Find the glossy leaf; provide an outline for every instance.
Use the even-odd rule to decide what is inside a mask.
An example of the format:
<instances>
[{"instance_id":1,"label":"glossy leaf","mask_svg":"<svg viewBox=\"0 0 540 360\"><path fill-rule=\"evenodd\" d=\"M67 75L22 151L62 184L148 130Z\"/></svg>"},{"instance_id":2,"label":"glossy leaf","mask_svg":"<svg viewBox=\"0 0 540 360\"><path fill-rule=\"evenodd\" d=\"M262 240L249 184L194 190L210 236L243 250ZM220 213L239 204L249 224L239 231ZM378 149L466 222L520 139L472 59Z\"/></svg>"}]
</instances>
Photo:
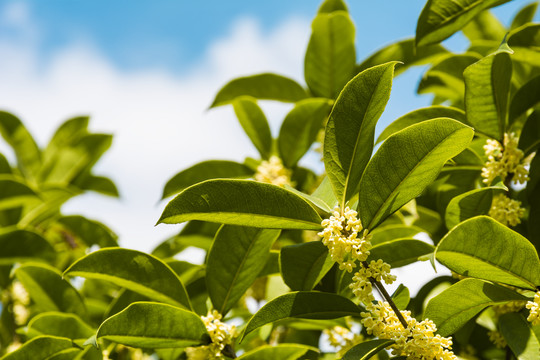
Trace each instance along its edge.
<instances>
[{"instance_id":1,"label":"glossy leaf","mask_svg":"<svg viewBox=\"0 0 540 360\"><path fill-rule=\"evenodd\" d=\"M331 293L315 292L292 292L280 296L272 300L263 306L250 320L247 325L244 333L244 337L251 332L264 325L280 320L290 318L315 319L333 319L345 316L357 316L361 310L358 306L348 299L344 297Z\"/></svg>"},{"instance_id":2,"label":"glossy leaf","mask_svg":"<svg viewBox=\"0 0 540 360\"><path fill-rule=\"evenodd\" d=\"M414 239L397 239L376 245L370 250L370 254L367 261L382 259L393 268L404 266L417 261L422 256L432 253L435 249L433 246L422 241Z\"/></svg>"},{"instance_id":3,"label":"glossy leaf","mask_svg":"<svg viewBox=\"0 0 540 360\"><path fill-rule=\"evenodd\" d=\"M235 99L232 103L237 117L243 129L259 152L263 159L268 159L272 150L272 137L267 119L262 110L256 103L255 99L245 96L243 96Z\"/></svg>"},{"instance_id":4,"label":"glossy leaf","mask_svg":"<svg viewBox=\"0 0 540 360\"><path fill-rule=\"evenodd\" d=\"M505 3L510 0L456 0L452 1L442 0L428 0L419 17L416 30L416 41L417 45L424 45L437 43L447 38L462 28L479 13L488 8Z\"/></svg>"},{"instance_id":5,"label":"glossy leaf","mask_svg":"<svg viewBox=\"0 0 540 360\"><path fill-rule=\"evenodd\" d=\"M104 247L111 247L118 246L117 239L119 237L106 226L100 222L88 219L82 216L74 215L67 216L63 216L56 221L64 226L69 231L73 233L71 234L78 237L89 247L96 244L103 248Z\"/></svg>"},{"instance_id":6,"label":"glossy leaf","mask_svg":"<svg viewBox=\"0 0 540 360\"><path fill-rule=\"evenodd\" d=\"M286 246L281 249L280 258L280 266L283 278L285 282L292 290L305 291L312 290L326 274L334 264L334 262L329 255L327 247L320 241L312 241L310 242Z\"/></svg>"},{"instance_id":7,"label":"glossy leaf","mask_svg":"<svg viewBox=\"0 0 540 360\"><path fill-rule=\"evenodd\" d=\"M504 185L500 187L496 186L488 187L472 190L457 196L452 199L446 208L445 219L446 225L448 229L451 229L459 223L470 218L481 215L488 215L491 206L494 193L498 191L506 190Z\"/></svg>"},{"instance_id":8,"label":"glossy leaf","mask_svg":"<svg viewBox=\"0 0 540 360\"><path fill-rule=\"evenodd\" d=\"M359 182L365 167L372 155L375 128L377 121L382 113L390 96L394 68L397 62L392 62L370 68L359 74L347 84L337 99L327 124L324 142L324 161L327 175L330 180L336 196L342 208L346 202L359 190Z\"/></svg>"},{"instance_id":9,"label":"glossy leaf","mask_svg":"<svg viewBox=\"0 0 540 360\"><path fill-rule=\"evenodd\" d=\"M279 344L277 345L264 345L257 348L253 350L247 352L237 358L239 360L273 360L277 359L282 360L297 360L309 351L314 351L318 352L318 349L309 346L298 344Z\"/></svg>"},{"instance_id":10,"label":"glossy leaf","mask_svg":"<svg viewBox=\"0 0 540 360\"><path fill-rule=\"evenodd\" d=\"M230 103L239 96L250 96L257 99L272 100L287 102L295 102L308 97L307 93L298 83L293 80L280 75L268 73L236 78L227 84L219 91L210 107L214 107L224 105Z\"/></svg>"},{"instance_id":11,"label":"glossy leaf","mask_svg":"<svg viewBox=\"0 0 540 360\"><path fill-rule=\"evenodd\" d=\"M56 311L73 313L83 318L87 315L86 307L79 293L70 283L63 279L61 273L56 269L48 265L27 263L22 265L15 270L15 276L23 285L38 308L43 311Z\"/></svg>"},{"instance_id":12,"label":"glossy leaf","mask_svg":"<svg viewBox=\"0 0 540 360\"><path fill-rule=\"evenodd\" d=\"M489 306L503 304L512 301L518 300L522 301L528 299L523 296L508 288L478 279L464 279L446 289L429 301L425 310L423 318L433 320L437 326L438 333L445 337L456 332L468 321L485 308Z\"/></svg>"},{"instance_id":13,"label":"glossy leaf","mask_svg":"<svg viewBox=\"0 0 540 360\"><path fill-rule=\"evenodd\" d=\"M500 50L495 53L484 58L468 67L463 74L465 81L465 103L467 120L476 130L501 141L506 128L509 99L510 82L512 74L512 64L508 52Z\"/></svg>"},{"instance_id":14,"label":"glossy leaf","mask_svg":"<svg viewBox=\"0 0 540 360\"><path fill-rule=\"evenodd\" d=\"M90 279L99 279L109 281L155 300L191 309L186 290L178 277L170 267L154 256L138 251L119 248L108 248L93 252L78 260L74 263L64 272L64 276L79 276Z\"/></svg>"},{"instance_id":15,"label":"glossy leaf","mask_svg":"<svg viewBox=\"0 0 540 360\"><path fill-rule=\"evenodd\" d=\"M10 229L0 233L0 249L3 249L0 253L0 265L11 264L18 262L35 261L50 261L54 259L55 251L48 241L38 234L34 232L26 230L20 230Z\"/></svg>"},{"instance_id":16,"label":"glossy leaf","mask_svg":"<svg viewBox=\"0 0 540 360\"><path fill-rule=\"evenodd\" d=\"M540 109L532 112L528 117L524 125L523 126L519 141L518 147L523 150L525 156L526 156L535 151L540 147Z\"/></svg>"},{"instance_id":17,"label":"glossy leaf","mask_svg":"<svg viewBox=\"0 0 540 360\"><path fill-rule=\"evenodd\" d=\"M1 360L19 360L42 359L49 359L58 354L74 347L72 340L63 337L43 336L39 336L24 343L19 349L4 356Z\"/></svg>"},{"instance_id":18,"label":"glossy leaf","mask_svg":"<svg viewBox=\"0 0 540 360\"><path fill-rule=\"evenodd\" d=\"M520 313L507 313L502 315L501 315L498 321L500 331L512 351L518 360L533 360L538 359L540 351L540 334L533 330L530 323Z\"/></svg>"},{"instance_id":19,"label":"glossy leaf","mask_svg":"<svg viewBox=\"0 0 540 360\"><path fill-rule=\"evenodd\" d=\"M58 312L46 312L33 317L28 324L26 332L28 337L32 338L37 336L44 335L63 337L71 339L83 339L85 340L95 334L95 330L83 321L77 315Z\"/></svg>"},{"instance_id":20,"label":"glossy leaf","mask_svg":"<svg viewBox=\"0 0 540 360\"><path fill-rule=\"evenodd\" d=\"M318 97L323 97L331 99L336 98L345 84L351 79L354 74L356 55L354 43L355 30L354 26L347 13L343 11L338 11L330 13L319 13L312 22L312 32L305 55L304 70L304 74L307 85L313 94Z\"/></svg>"},{"instance_id":21,"label":"glossy leaf","mask_svg":"<svg viewBox=\"0 0 540 360\"><path fill-rule=\"evenodd\" d=\"M292 229L305 229L320 230L322 220L317 213L305 200L289 191L277 186L248 180L226 180L216 179L197 184L186 189L170 202L166 207L158 223L179 223L189 220L199 220L254 227Z\"/></svg>"},{"instance_id":22,"label":"glossy leaf","mask_svg":"<svg viewBox=\"0 0 540 360\"><path fill-rule=\"evenodd\" d=\"M509 122L511 125L514 121L528 110L534 107L540 103L540 76L537 76L532 79L519 88L513 96L510 104L509 113Z\"/></svg>"},{"instance_id":23,"label":"glossy leaf","mask_svg":"<svg viewBox=\"0 0 540 360\"><path fill-rule=\"evenodd\" d=\"M534 247L526 238L487 216L479 216L465 221L451 230L438 244L435 255L437 260L455 272L462 275L479 278L525 288L534 289L540 285L540 261Z\"/></svg>"},{"instance_id":24,"label":"glossy leaf","mask_svg":"<svg viewBox=\"0 0 540 360\"><path fill-rule=\"evenodd\" d=\"M31 201L39 200L38 194L24 183L15 179L15 178L8 175L0 177L0 210L8 209L22 206Z\"/></svg>"},{"instance_id":25,"label":"glossy leaf","mask_svg":"<svg viewBox=\"0 0 540 360\"><path fill-rule=\"evenodd\" d=\"M429 184L434 181L445 162L465 149L473 137L473 130L459 122L445 118L425 121L407 128L389 137L381 146L369 163L364 172L360 185L361 190L359 197L358 211L362 222L367 229L373 229L387 217L411 200L422 193Z\"/></svg>"},{"instance_id":26,"label":"glossy leaf","mask_svg":"<svg viewBox=\"0 0 540 360\"><path fill-rule=\"evenodd\" d=\"M363 342L354 346L349 350L345 354L340 360L366 360L371 358L381 351L385 348L394 344L394 340L380 339Z\"/></svg>"},{"instance_id":27,"label":"glossy leaf","mask_svg":"<svg viewBox=\"0 0 540 360\"><path fill-rule=\"evenodd\" d=\"M253 176L253 171L248 166L233 161L221 160L211 160L198 163L180 172L171 178L164 187L162 199L178 193L188 187L195 184L206 180L218 178L245 178Z\"/></svg>"},{"instance_id":28,"label":"glossy leaf","mask_svg":"<svg viewBox=\"0 0 540 360\"><path fill-rule=\"evenodd\" d=\"M264 267L269 256L270 249L280 233L280 230L252 228L228 225L223 225L217 233L207 258L206 281L209 296L215 309L224 315L228 312L245 293L255 280Z\"/></svg>"},{"instance_id":29,"label":"glossy leaf","mask_svg":"<svg viewBox=\"0 0 540 360\"><path fill-rule=\"evenodd\" d=\"M454 119L464 123L466 122L465 112L458 108L436 105L428 107L414 110L400 117L386 127L377 139L376 143L382 142L391 135L410 126L426 120L443 117Z\"/></svg>"},{"instance_id":30,"label":"glossy leaf","mask_svg":"<svg viewBox=\"0 0 540 360\"><path fill-rule=\"evenodd\" d=\"M316 139L318 134L328 117L332 106L331 102L327 99L312 98L300 101L295 106L286 116L281 127L278 139L278 147L280 156L286 168L293 168L309 149Z\"/></svg>"},{"instance_id":31,"label":"glossy leaf","mask_svg":"<svg viewBox=\"0 0 540 360\"><path fill-rule=\"evenodd\" d=\"M513 18L510 26L510 30L515 29L529 22L532 22L536 11L538 6L538 2L533 2L522 7L519 11Z\"/></svg>"},{"instance_id":32,"label":"glossy leaf","mask_svg":"<svg viewBox=\"0 0 540 360\"><path fill-rule=\"evenodd\" d=\"M148 302L136 302L117 314L109 318L102 323L97 332L97 340L101 338L125 345L142 348L169 348L193 346L209 342L209 336L202 320L197 314L170 305Z\"/></svg>"}]
</instances>

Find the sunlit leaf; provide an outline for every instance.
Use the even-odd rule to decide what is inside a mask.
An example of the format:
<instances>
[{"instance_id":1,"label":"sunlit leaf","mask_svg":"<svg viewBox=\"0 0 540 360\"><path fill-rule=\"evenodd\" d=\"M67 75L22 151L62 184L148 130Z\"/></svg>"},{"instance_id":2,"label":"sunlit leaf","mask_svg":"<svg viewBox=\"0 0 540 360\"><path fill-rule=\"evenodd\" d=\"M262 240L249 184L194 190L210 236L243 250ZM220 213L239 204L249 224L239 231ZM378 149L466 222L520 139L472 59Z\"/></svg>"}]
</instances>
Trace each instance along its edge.
<instances>
[{"instance_id":1,"label":"sunlit leaf","mask_svg":"<svg viewBox=\"0 0 540 360\"><path fill-rule=\"evenodd\" d=\"M512 351L516 356L518 360L533 360L538 359L540 351L540 342L538 330L534 331L530 323L520 313L507 313L500 316L498 320L499 328L501 333Z\"/></svg>"},{"instance_id":2,"label":"sunlit leaf","mask_svg":"<svg viewBox=\"0 0 540 360\"><path fill-rule=\"evenodd\" d=\"M381 351L385 348L394 344L394 340L380 339L363 342L354 346L349 350L345 354L340 360L366 360L371 358Z\"/></svg>"},{"instance_id":3,"label":"sunlit leaf","mask_svg":"<svg viewBox=\"0 0 540 360\"><path fill-rule=\"evenodd\" d=\"M243 129L259 152L263 159L268 159L272 150L272 137L268 122L261 108L257 104L254 98L246 96L243 96L235 99L232 103L237 117Z\"/></svg>"},{"instance_id":4,"label":"sunlit leaf","mask_svg":"<svg viewBox=\"0 0 540 360\"><path fill-rule=\"evenodd\" d=\"M42 359L49 359L58 354L74 347L72 340L62 337L44 336L40 336L26 342L17 350L8 354L1 359L4 360L19 360Z\"/></svg>"},{"instance_id":5,"label":"sunlit leaf","mask_svg":"<svg viewBox=\"0 0 540 360\"><path fill-rule=\"evenodd\" d=\"M77 316L73 314L57 312L46 312L33 317L28 324L26 332L30 338L42 335L46 335L62 337L73 339L87 339L95 334L95 330L83 321Z\"/></svg>"},{"instance_id":6,"label":"sunlit leaf","mask_svg":"<svg viewBox=\"0 0 540 360\"><path fill-rule=\"evenodd\" d=\"M489 10L486 10L481 12L462 28L463 34L468 38L470 42L491 40L500 43L507 31L504 26Z\"/></svg>"},{"instance_id":7,"label":"sunlit leaf","mask_svg":"<svg viewBox=\"0 0 540 360\"><path fill-rule=\"evenodd\" d=\"M510 26L510 30L513 30L529 22L532 22L538 6L538 2L533 2L528 4L521 8L517 14L513 18Z\"/></svg>"},{"instance_id":8,"label":"sunlit leaf","mask_svg":"<svg viewBox=\"0 0 540 360\"><path fill-rule=\"evenodd\" d=\"M414 239L397 239L389 241L374 246L370 251L368 261L382 259L387 263L391 265L392 268L397 268L417 261L419 257L432 253L435 249L435 247L422 241Z\"/></svg>"}]
</instances>

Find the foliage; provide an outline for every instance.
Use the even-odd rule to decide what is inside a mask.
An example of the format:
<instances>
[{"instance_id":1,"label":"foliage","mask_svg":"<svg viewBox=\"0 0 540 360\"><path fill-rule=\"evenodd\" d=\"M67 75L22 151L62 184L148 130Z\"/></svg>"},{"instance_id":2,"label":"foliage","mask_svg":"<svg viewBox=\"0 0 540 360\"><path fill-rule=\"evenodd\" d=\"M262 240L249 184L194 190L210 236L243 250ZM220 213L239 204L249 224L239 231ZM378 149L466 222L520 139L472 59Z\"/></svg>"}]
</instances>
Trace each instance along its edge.
<instances>
[{"instance_id":1,"label":"foliage","mask_svg":"<svg viewBox=\"0 0 540 360\"><path fill-rule=\"evenodd\" d=\"M92 168L111 144L111 135L89 133L87 117L72 118L60 126L45 148L40 148L18 117L0 111L0 134L13 150L13 163L0 153L0 289L2 293L0 340L2 359L372 359L473 359L537 359L540 353L540 258L540 160L534 156L540 145L540 24L531 23L537 4L524 6L507 30L488 10L507 1L428 0L418 19L416 37L391 44L361 61L356 58L354 24L342 0L324 0L315 18L305 57L305 86L278 74L261 74L234 79L219 91L210 107L232 105L238 120L261 157L240 162L212 160L193 165L172 177L164 187L163 199L175 196L165 207L157 224L186 224L177 235L160 243L151 254L117 247L116 236L105 224L79 216L63 216L60 208L68 199L88 191L119 196L112 180L92 173ZM416 65L426 65L416 92L433 96L432 106L400 116L375 139L375 127L391 95L392 79ZM454 271L455 277L439 276L430 281L413 297L402 283L392 296L383 286L396 280L389 268L431 259ZM283 101L292 104L276 139L273 135L259 100ZM439 43L459 30L470 40L470 46L462 55L450 52ZM208 252L203 265L177 260L173 257L192 245ZM304 165L304 155L318 151L325 169L322 174ZM384 302L374 302L373 291L378 289Z\"/></svg>"}]
</instances>

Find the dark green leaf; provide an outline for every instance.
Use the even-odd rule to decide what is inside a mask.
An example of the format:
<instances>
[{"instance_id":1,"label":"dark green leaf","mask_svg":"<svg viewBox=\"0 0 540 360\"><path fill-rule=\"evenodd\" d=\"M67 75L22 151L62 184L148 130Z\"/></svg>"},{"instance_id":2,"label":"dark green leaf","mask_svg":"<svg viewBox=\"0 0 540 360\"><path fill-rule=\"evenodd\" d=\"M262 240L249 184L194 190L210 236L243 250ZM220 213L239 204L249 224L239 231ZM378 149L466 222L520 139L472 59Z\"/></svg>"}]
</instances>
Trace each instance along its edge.
<instances>
[{"instance_id":1,"label":"dark green leaf","mask_svg":"<svg viewBox=\"0 0 540 360\"><path fill-rule=\"evenodd\" d=\"M538 50L538 45L540 42L540 24L536 23L529 23L514 30L507 36L508 45L514 52L512 59L513 61L517 61L537 67L540 60L540 54Z\"/></svg>"},{"instance_id":2,"label":"dark green leaf","mask_svg":"<svg viewBox=\"0 0 540 360\"><path fill-rule=\"evenodd\" d=\"M385 348L394 344L393 340L382 339L374 340L363 342L353 347L345 353L341 360L366 360L371 358L381 351Z\"/></svg>"},{"instance_id":3,"label":"dark green leaf","mask_svg":"<svg viewBox=\"0 0 540 360\"><path fill-rule=\"evenodd\" d=\"M518 360L537 360L540 353L540 339L538 338L539 334L531 328L531 323L526 320L520 313L507 313L502 315L501 315L498 321L500 331L512 351Z\"/></svg>"},{"instance_id":4,"label":"dark green leaf","mask_svg":"<svg viewBox=\"0 0 540 360\"><path fill-rule=\"evenodd\" d=\"M298 344L280 344L276 345L264 345L257 348L253 350L249 351L242 355L237 358L239 360L277 360L275 359L284 360L296 360L309 351L314 351L318 352L318 349L309 346Z\"/></svg>"},{"instance_id":5,"label":"dark green leaf","mask_svg":"<svg viewBox=\"0 0 540 360\"><path fill-rule=\"evenodd\" d=\"M464 279L453 285L431 299L427 305L423 318L432 320L437 326L439 334L445 337L456 332L468 321L485 308L492 305L499 305L510 301L521 300L528 300L523 296L505 287L487 282L479 279Z\"/></svg>"},{"instance_id":6,"label":"dark green leaf","mask_svg":"<svg viewBox=\"0 0 540 360\"><path fill-rule=\"evenodd\" d=\"M154 249L151 254L160 258L168 258L173 256L190 246L198 247L207 251L210 249L215 234L220 226L219 224L194 220L187 223L179 234L171 237L165 240Z\"/></svg>"},{"instance_id":7,"label":"dark green leaf","mask_svg":"<svg viewBox=\"0 0 540 360\"><path fill-rule=\"evenodd\" d=\"M519 12L515 15L510 26L510 30L513 30L529 22L533 22L534 15L537 9L538 4L537 2L533 2L521 8Z\"/></svg>"},{"instance_id":8,"label":"dark green leaf","mask_svg":"<svg viewBox=\"0 0 540 360\"><path fill-rule=\"evenodd\" d=\"M228 104L238 97L247 95L257 99L274 100L286 102L295 102L308 97L307 93L298 83L291 79L279 75L268 73L245 77L241 77L233 80L227 84L219 91L210 107L214 107Z\"/></svg>"},{"instance_id":9,"label":"dark green leaf","mask_svg":"<svg viewBox=\"0 0 540 360\"><path fill-rule=\"evenodd\" d=\"M259 152L263 159L268 159L272 150L272 137L267 119L262 110L257 104L254 98L246 96L242 96L235 99L232 103L237 117L243 129Z\"/></svg>"},{"instance_id":10,"label":"dark green leaf","mask_svg":"<svg viewBox=\"0 0 540 360\"><path fill-rule=\"evenodd\" d=\"M183 222L189 220L199 220L217 222L228 224L256 227L271 228L320 230L322 220L315 210L303 199L297 195L287 190L277 186L248 180L226 180L216 179L197 184L186 189L170 202L165 209L158 223L167 223L171 224Z\"/></svg>"},{"instance_id":11,"label":"dark green leaf","mask_svg":"<svg viewBox=\"0 0 540 360\"><path fill-rule=\"evenodd\" d=\"M417 45L424 45L437 43L447 38L462 28L478 14L484 10L504 3L510 0L456 0L452 1L444 0L428 0L419 17L416 30L416 41Z\"/></svg>"},{"instance_id":12,"label":"dark green leaf","mask_svg":"<svg viewBox=\"0 0 540 360\"><path fill-rule=\"evenodd\" d=\"M117 240L118 236L106 226L100 222L88 219L82 216L74 215L60 217L57 221L60 224L72 233L71 235L78 237L89 247L96 244L103 248L104 247L111 247L118 246Z\"/></svg>"},{"instance_id":13,"label":"dark green leaf","mask_svg":"<svg viewBox=\"0 0 540 360\"><path fill-rule=\"evenodd\" d=\"M103 322L97 332L97 339L101 338L125 345L142 348L167 348L184 347L202 344L208 341L209 337L204 324L200 317L195 313L164 304L148 302L138 302L132 304L124 310Z\"/></svg>"},{"instance_id":14,"label":"dark green leaf","mask_svg":"<svg viewBox=\"0 0 540 360\"><path fill-rule=\"evenodd\" d=\"M53 259L56 252L46 239L34 232L26 230L15 230L11 229L6 231L5 230L0 233L0 249L3 249L0 253L0 265L11 264L18 262L35 261L49 261Z\"/></svg>"},{"instance_id":15,"label":"dark green leaf","mask_svg":"<svg viewBox=\"0 0 540 360\"><path fill-rule=\"evenodd\" d=\"M397 62L392 62L370 68L359 74L347 84L337 99L327 124L324 145L324 159L327 175L331 182L336 196L342 208L345 204L359 189L360 179L373 150L374 132L377 121L382 113L390 96L394 68Z\"/></svg>"},{"instance_id":16,"label":"dark green leaf","mask_svg":"<svg viewBox=\"0 0 540 360\"><path fill-rule=\"evenodd\" d=\"M381 146L369 163L365 170L360 183L360 190L358 210L363 226L371 230L402 206L422 193L429 184L434 181L444 163L464 150L472 139L474 133L472 129L454 120L446 118L425 121L407 128L389 137Z\"/></svg>"},{"instance_id":17,"label":"dark green leaf","mask_svg":"<svg viewBox=\"0 0 540 360\"><path fill-rule=\"evenodd\" d=\"M22 206L29 202L35 201L39 201L39 197L38 194L24 183L9 175L3 175L0 179L0 210L9 209Z\"/></svg>"},{"instance_id":18,"label":"dark green leaf","mask_svg":"<svg viewBox=\"0 0 540 360\"><path fill-rule=\"evenodd\" d=\"M329 115L332 105L328 99L321 99L313 98L300 101L295 106L287 115L283 121L278 138L278 148L285 167L290 168L294 167L309 149L316 139L319 132L324 125Z\"/></svg>"},{"instance_id":19,"label":"dark green leaf","mask_svg":"<svg viewBox=\"0 0 540 360\"><path fill-rule=\"evenodd\" d=\"M1 360L24 360L49 359L58 354L69 349L73 348L74 345L71 339L61 337L45 336L39 336L25 343L19 349L4 356Z\"/></svg>"},{"instance_id":20,"label":"dark green leaf","mask_svg":"<svg viewBox=\"0 0 540 360\"><path fill-rule=\"evenodd\" d=\"M5 156L1 153L0 154L0 174L11 174L12 172L11 166Z\"/></svg>"},{"instance_id":21,"label":"dark green leaf","mask_svg":"<svg viewBox=\"0 0 540 360\"><path fill-rule=\"evenodd\" d=\"M518 147L523 150L525 156L537 150L540 145L540 109L532 112L528 117L524 125L523 126L519 141Z\"/></svg>"},{"instance_id":22,"label":"dark green leaf","mask_svg":"<svg viewBox=\"0 0 540 360\"><path fill-rule=\"evenodd\" d=\"M350 80L354 73L356 57L354 42L355 31L354 26L348 15L345 11L338 11L330 13L319 13L312 22L312 32L305 55L304 70L304 74L307 85L315 96L333 99L338 95L345 84Z\"/></svg>"},{"instance_id":23,"label":"dark green leaf","mask_svg":"<svg viewBox=\"0 0 540 360\"><path fill-rule=\"evenodd\" d=\"M28 337L32 338L37 336L44 335L63 337L71 339L87 339L95 334L95 330L83 321L77 315L58 312L47 312L38 315L31 319L27 326L26 332Z\"/></svg>"},{"instance_id":24,"label":"dark green leaf","mask_svg":"<svg viewBox=\"0 0 540 360\"><path fill-rule=\"evenodd\" d=\"M367 261L382 259L393 268L404 266L417 261L419 257L432 253L435 249L433 246L422 241L414 239L396 239L376 245L370 250L370 254Z\"/></svg>"},{"instance_id":25,"label":"dark green leaf","mask_svg":"<svg viewBox=\"0 0 540 360\"><path fill-rule=\"evenodd\" d=\"M317 319L333 319L345 316L357 316L361 310L358 306L348 299L338 295L330 293L314 292L292 292L280 296L272 300L263 306L250 320L247 325L243 336L266 324L280 320L290 318Z\"/></svg>"},{"instance_id":26,"label":"dark green leaf","mask_svg":"<svg viewBox=\"0 0 540 360\"><path fill-rule=\"evenodd\" d=\"M90 191L94 191L108 196L116 197L120 196L117 188L113 181L107 177L99 176L88 174L74 184L82 190Z\"/></svg>"},{"instance_id":27,"label":"dark green leaf","mask_svg":"<svg viewBox=\"0 0 540 360\"><path fill-rule=\"evenodd\" d=\"M540 103L540 76L537 76L530 80L517 90L517 91L513 96L510 104L509 113L509 124L513 124L516 119L525 113L529 109L534 107Z\"/></svg>"},{"instance_id":28,"label":"dark green leaf","mask_svg":"<svg viewBox=\"0 0 540 360\"><path fill-rule=\"evenodd\" d=\"M108 248L96 251L76 261L64 272L64 276L79 276L91 279L99 279L109 281L153 299L175 305L191 308L187 293L181 281L168 265L151 255L133 250L117 248Z\"/></svg>"},{"instance_id":29,"label":"dark green leaf","mask_svg":"<svg viewBox=\"0 0 540 360\"><path fill-rule=\"evenodd\" d=\"M245 293L255 280L264 267L269 255L269 251L280 233L280 230L250 228L238 226L223 225L217 233L207 258L206 281L207 289L214 308L224 315L228 312Z\"/></svg>"},{"instance_id":30,"label":"dark green leaf","mask_svg":"<svg viewBox=\"0 0 540 360\"><path fill-rule=\"evenodd\" d=\"M480 278L520 287L534 289L540 285L540 261L533 245L524 237L496 221L486 216L479 216L465 221L454 228L444 237L438 245L435 253L437 260L455 272L461 275Z\"/></svg>"},{"instance_id":31,"label":"dark green leaf","mask_svg":"<svg viewBox=\"0 0 540 360\"><path fill-rule=\"evenodd\" d=\"M319 241L312 241L310 242L286 246L281 249L280 260L280 265L283 278L285 282L292 290L307 291L312 290L330 269L333 266L334 262L329 255L327 247Z\"/></svg>"}]
</instances>

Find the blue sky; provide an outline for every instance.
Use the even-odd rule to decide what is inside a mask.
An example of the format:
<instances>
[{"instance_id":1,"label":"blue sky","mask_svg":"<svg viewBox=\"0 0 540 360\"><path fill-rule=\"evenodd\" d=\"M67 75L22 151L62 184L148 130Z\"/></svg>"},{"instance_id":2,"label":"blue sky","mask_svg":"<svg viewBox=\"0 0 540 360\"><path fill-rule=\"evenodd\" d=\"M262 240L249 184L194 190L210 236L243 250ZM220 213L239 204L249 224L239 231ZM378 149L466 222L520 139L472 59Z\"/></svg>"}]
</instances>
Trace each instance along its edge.
<instances>
[{"instance_id":1,"label":"blue sky","mask_svg":"<svg viewBox=\"0 0 540 360\"><path fill-rule=\"evenodd\" d=\"M257 156L254 148L247 139L229 107L206 111L219 88L234 77L268 71L284 74L302 82L303 55L309 38L311 20L320 4L318 0L233 1L141 0L0 0L0 108L18 115L43 147L61 121L85 113L91 116L91 129L114 134L114 145L97 166L97 172L115 180L123 197L119 200L93 195L82 196L63 207L64 213L79 213L104 222L119 234L123 246L149 251L160 241L179 230L178 226L154 225L166 203L158 203L164 183L177 172L199 161L210 159L230 159L240 161L246 156ZM413 36L417 18L424 4L423 0L356 1L349 1L352 19L356 23L358 60L394 40ZM429 97L417 97L414 92L422 70L414 69L395 80L390 101L379 123L378 131L391 121L411 110L429 104ZM275 137L283 116L291 105L263 103ZM506 25L517 9L530 1L516 0L494 10ZM467 43L458 34L445 43L453 49L462 50ZM0 150L10 156L8 148L0 141Z\"/></svg>"}]
</instances>

